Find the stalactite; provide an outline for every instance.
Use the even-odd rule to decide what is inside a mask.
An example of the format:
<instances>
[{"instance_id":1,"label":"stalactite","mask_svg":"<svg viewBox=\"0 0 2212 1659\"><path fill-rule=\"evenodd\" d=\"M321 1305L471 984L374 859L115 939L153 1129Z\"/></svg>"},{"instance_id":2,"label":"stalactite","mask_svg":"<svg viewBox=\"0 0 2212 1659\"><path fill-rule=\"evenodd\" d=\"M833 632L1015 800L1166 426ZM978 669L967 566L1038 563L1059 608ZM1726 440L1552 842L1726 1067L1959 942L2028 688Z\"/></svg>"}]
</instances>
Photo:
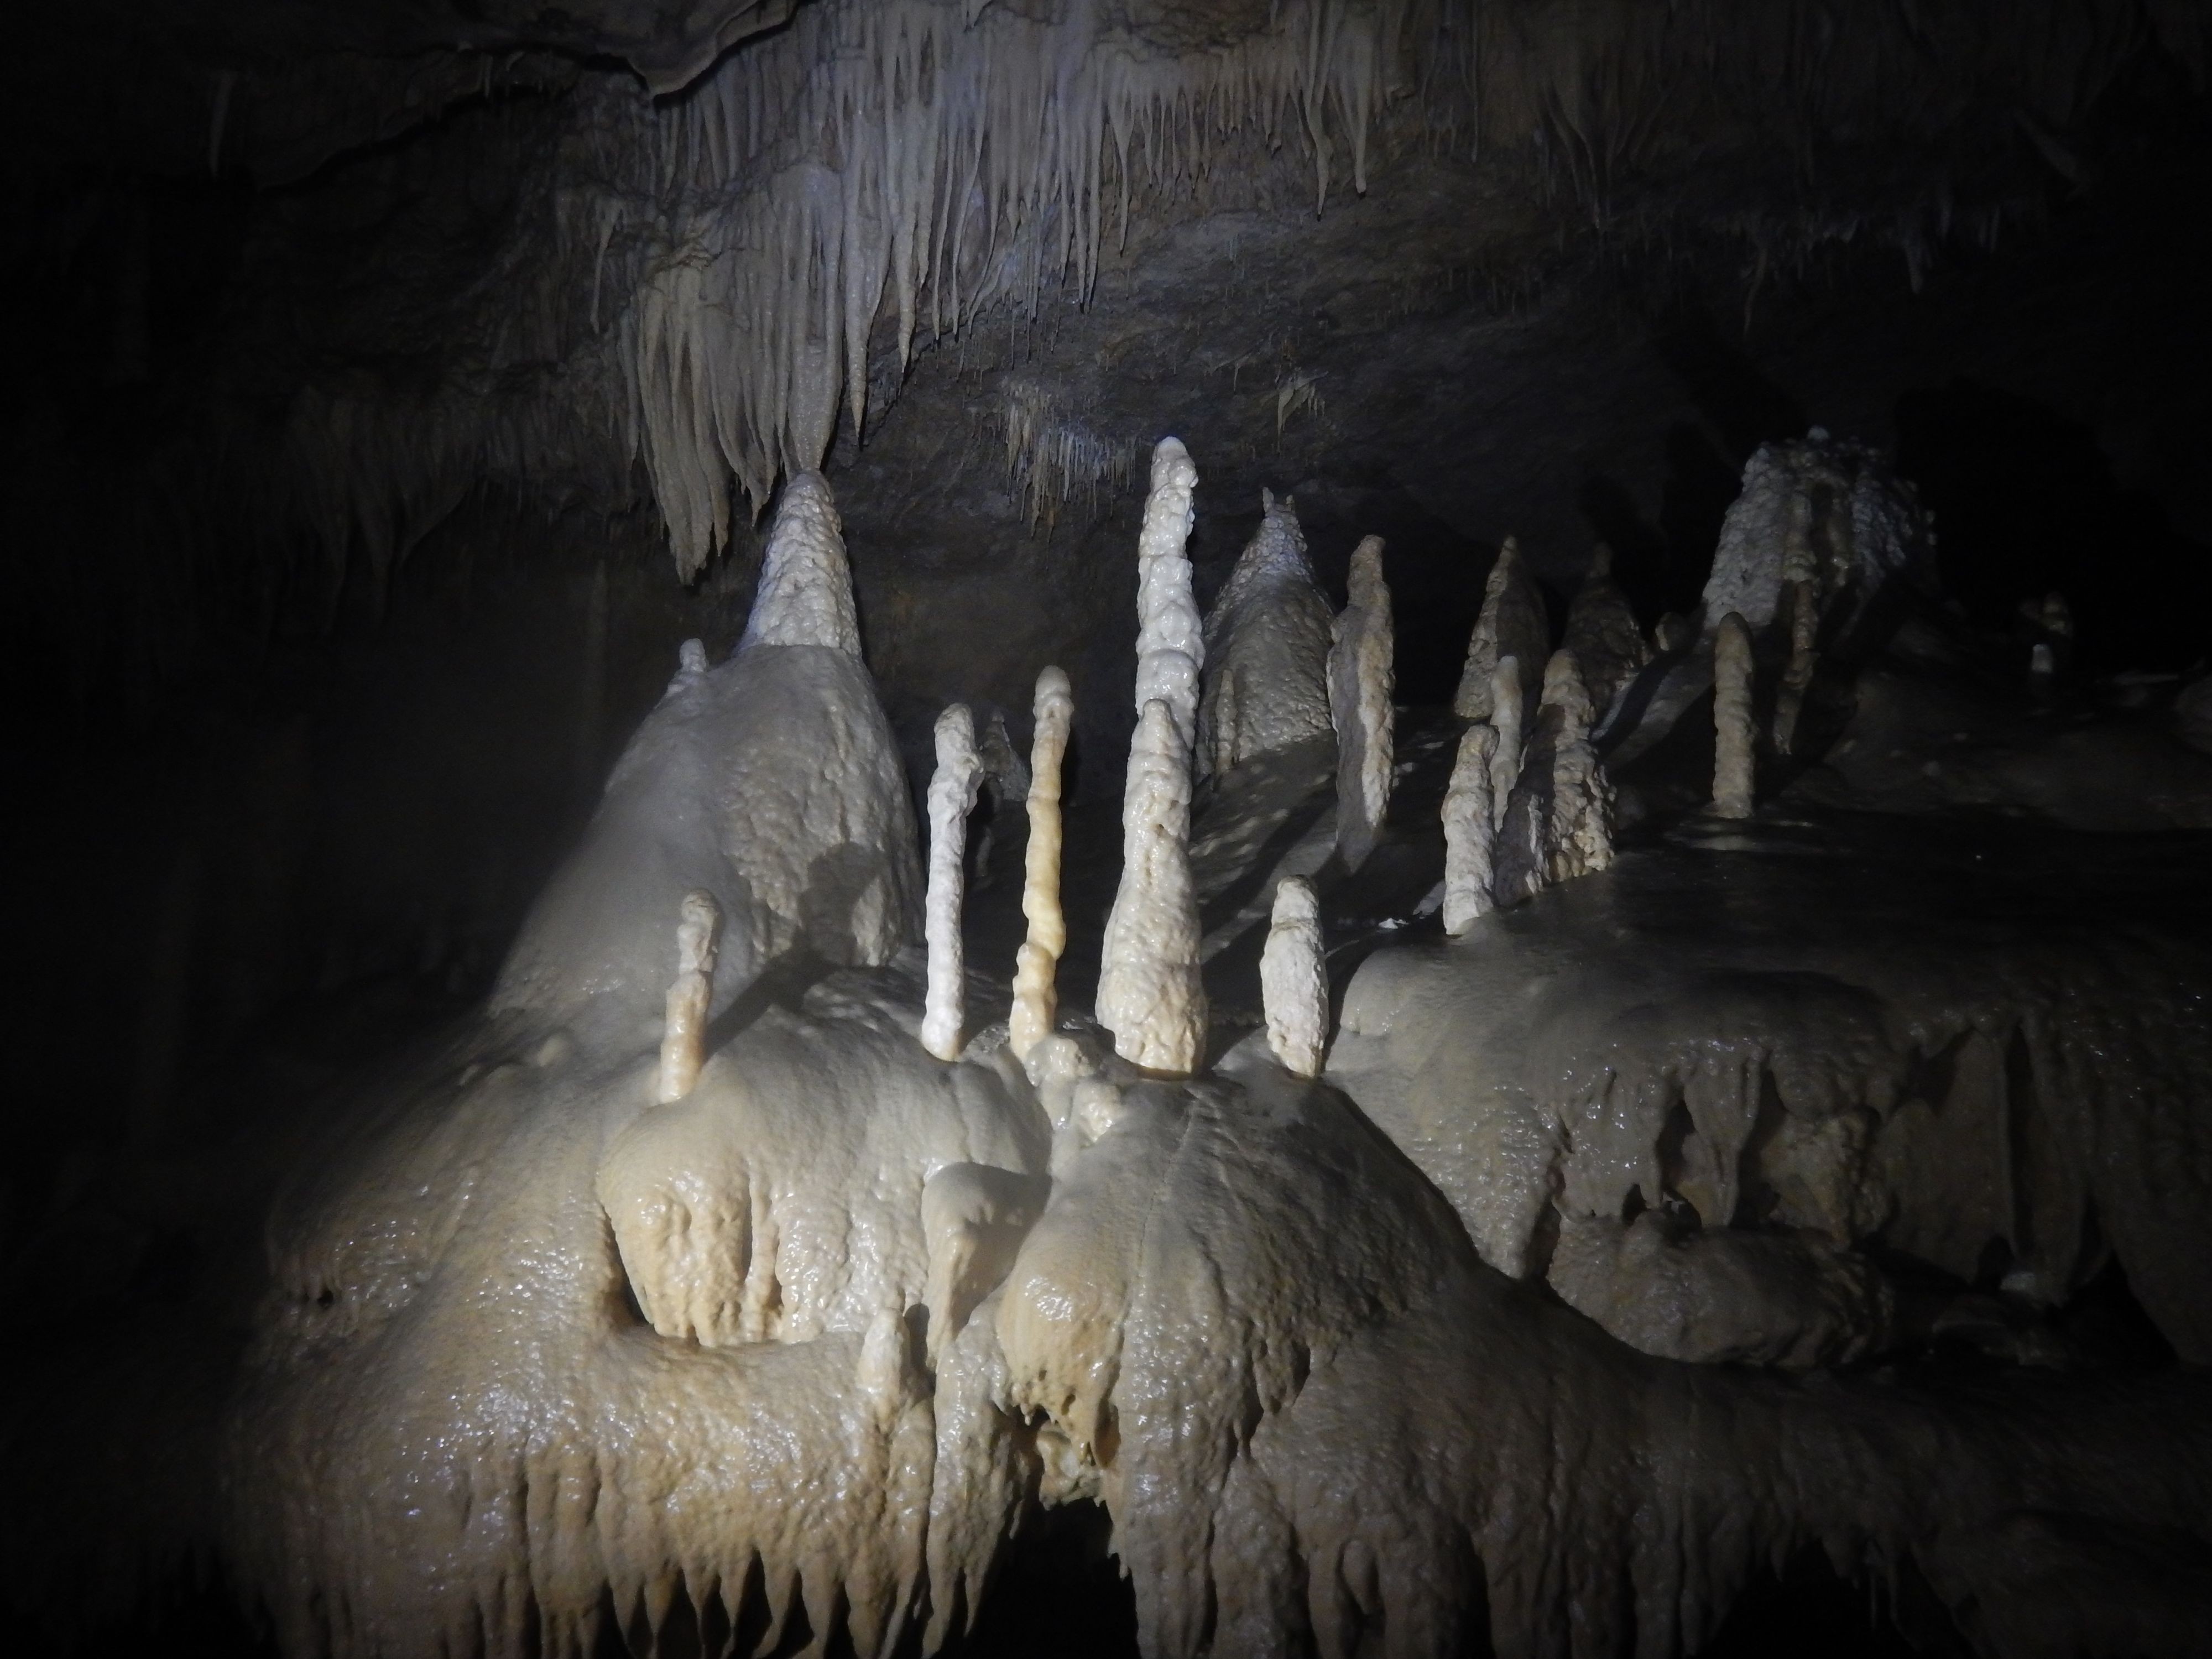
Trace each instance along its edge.
<instances>
[{"instance_id":1,"label":"stalactite","mask_svg":"<svg viewBox=\"0 0 2212 1659\"><path fill-rule=\"evenodd\" d=\"M1716 746L1712 812L1720 817L1747 818L1753 815L1755 729L1753 704L1753 659L1751 633L1742 616L1732 611L1721 618L1714 645L1714 709Z\"/></svg>"},{"instance_id":2,"label":"stalactite","mask_svg":"<svg viewBox=\"0 0 2212 1659\"><path fill-rule=\"evenodd\" d=\"M678 970L666 995L665 1023L659 1054L656 1100L663 1105L682 1100L690 1093L704 1061L704 1042L722 923L721 909L713 893L696 889L684 896L677 934Z\"/></svg>"},{"instance_id":3,"label":"stalactite","mask_svg":"<svg viewBox=\"0 0 2212 1659\"><path fill-rule=\"evenodd\" d=\"M1394 763L1394 633L1389 592L1382 574L1382 538L1369 535L1354 551L1350 569L1348 604L1337 620L1329 668L1331 711L1338 743L1338 854L1348 868L1357 869L1373 848L1387 814Z\"/></svg>"},{"instance_id":4,"label":"stalactite","mask_svg":"<svg viewBox=\"0 0 2212 1659\"><path fill-rule=\"evenodd\" d=\"M942 711L935 727L936 767L927 793L930 842L926 902L927 988L921 1041L933 1056L947 1061L957 1060L963 1046L965 981L961 924L965 879L966 818L975 805L981 775L969 709L956 702Z\"/></svg>"},{"instance_id":5,"label":"stalactite","mask_svg":"<svg viewBox=\"0 0 2212 1659\"><path fill-rule=\"evenodd\" d=\"M1328 1049L1328 986L1317 897L1311 883L1303 877L1285 877L1276 887L1269 932L1261 955L1261 969L1264 1015L1269 1047L1279 1062L1297 1077L1319 1077Z\"/></svg>"},{"instance_id":6,"label":"stalactite","mask_svg":"<svg viewBox=\"0 0 2212 1659\"><path fill-rule=\"evenodd\" d=\"M1498 730L1486 723L1477 723L1462 734L1443 803L1443 826L1446 846L1443 925L1447 933L1456 938L1468 933L1475 921L1495 908L1492 891L1495 830L1491 769L1498 747Z\"/></svg>"},{"instance_id":7,"label":"stalactite","mask_svg":"<svg viewBox=\"0 0 2212 1659\"><path fill-rule=\"evenodd\" d=\"M1023 906L1027 935L1018 951L1008 1037L1017 1058L1026 1060L1037 1044L1053 1031L1056 1011L1055 973L1058 960L1066 947L1066 927L1060 891L1062 844L1061 772L1074 710L1067 675L1055 665L1041 671L1036 685Z\"/></svg>"}]
</instances>

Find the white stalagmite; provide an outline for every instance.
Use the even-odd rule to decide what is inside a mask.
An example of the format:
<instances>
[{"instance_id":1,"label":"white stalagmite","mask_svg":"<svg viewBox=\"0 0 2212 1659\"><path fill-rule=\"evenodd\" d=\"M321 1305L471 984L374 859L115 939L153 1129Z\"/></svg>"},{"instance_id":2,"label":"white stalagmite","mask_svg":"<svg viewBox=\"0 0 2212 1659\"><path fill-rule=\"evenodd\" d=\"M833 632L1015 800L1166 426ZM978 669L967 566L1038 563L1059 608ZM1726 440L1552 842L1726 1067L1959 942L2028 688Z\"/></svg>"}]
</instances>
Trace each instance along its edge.
<instances>
[{"instance_id":1,"label":"white stalagmite","mask_svg":"<svg viewBox=\"0 0 2212 1659\"><path fill-rule=\"evenodd\" d=\"M1751 632L1742 615L1731 611L1720 620L1714 648L1715 774L1711 812L1725 818L1747 818L1753 815L1754 798L1755 738L1753 699L1754 663Z\"/></svg>"},{"instance_id":2,"label":"white stalagmite","mask_svg":"<svg viewBox=\"0 0 2212 1659\"><path fill-rule=\"evenodd\" d=\"M1513 787L1519 779L1522 761L1525 703L1520 658L1510 655L1499 659L1493 677L1491 721L1498 735L1491 763L1492 814L1494 825L1503 825Z\"/></svg>"},{"instance_id":3,"label":"white stalagmite","mask_svg":"<svg viewBox=\"0 0 2212 1659\"><path fill-rule=\"evenodd\" d=\"M943 1060L957 1060L962 1047L965 983L961 927L964 881L966 817L975 805L981 775L969 709L958 702L944 709L935 726L936 767L926 798L930 837L926 904L927 987L921 1040L930 1054Z\"/></svg>"},{"instance_id":4,"label":"white stalagmite","mask_svg":"<svg viewBox=\"0 0 2212 1659\"><path fill-rule=\"evenodd\" d=\"M786 485L764 554L754 602L738 649L756 644L827 645L860 657L861 644L840 517L829 486L819 472L810 471L796 474Z\"/></svg>"},{"instance_id":5,"label":"white stalagmite","mask_svg":"<svg viewBox=\"0 0 2212 1659\"><path fill-rule=\"evenodd\" d=\"M704 1037L712 1000L713 982L722 922L721 910L712 892L695 889L684 896L677 935L678 971L667 994L656 1092L657 1102L665 1104L684 1099L692 1090L704 1060Z\"/></svg>"},{"instance_id":6,"label":"white stalagmite","mask_svg":"<svg viewBox=\"0 0 2212 1659\"><path fill-rule=\"evenodd\" d=\"M1462 734L1443 806L1443 826L1446 848L1443 924L1448 934L1456 937L1468 933L1475 920L1496 908L1492 892L1495 831L1491 769L1498 743L1498 731L1488 723L1477 723Z\"/></svg>"},{"instance_id":7,"label":"white stalagmite","mask_svg":"<svg viewBox=\"0 0 2212 1659\"><path fill-rule=\"evenodd\" d=\"M1583 583L1570 604L1562 644L1574 653L1595 709L1602 714L1622 687L1633 679L1652 656L1652 648L1638 628L1626 595L1612 578L1612 551L1601 543L1595 549Z\"/></svg>"},{"instance_id":8,"label":"white stalagmite","mask_svg":"<svg viewBox=\"0 0 2212 1659\"><path fill-rule=\"evenodd\" d=\"M1328 1016L1328 988L1317 896L1308 878L1286 876L1276 887L1269 932L1260 963L1267 1037L1275 1058L1294 1075L1308 1078L1319 1077L1326 1057Z\"/></svg>"},{"instance_id":9,"label":"white stalagmite","mask_svg":"<svg viewBox=\"0 0 2212 1659\"><path fill-rule=\"evenodd\" d=\"M1331 713L1338 739L1338 814L1336 847L1346 867L1357 869L1372 849L1386 817L1393 772L1394 632L1389 592L1382 571L1382 539L1369 535L1356 548L1350 567L1347 605L1336 619L1329 669Z\"/></svg>"},{"instance_id":10,"label":"white stalagmite","mask_svg":"<svg viewBox=\"0 0 2212 1659\"><path fill-rule=\"evenodd\" d=\"M1486 581L1484 601L1471 636L1462 676L1454 700L1454 713L1465 720L1490 718L1496 665L1509 654L1531 663L1546 658L1551 647L1548 614L1542 592L1529 573L1514 537L1507 537Z\"/></svg>"},{"instance_id":11,"label":"white stalagmite","mask_svg":"<svg viewBox=\"0 0 2212 1659\"><path fill-rule=\"evenodd\" d=\"M1097 1020L1115 1035L1116 1053L1139 1066L1163 1073L1189 1075L1203 1057L1207 1008L1200 976L1200 928L1188 848L1191 789L1188 755L1167 703L1157 700L1146 705L1133 740L1123 806L1123 869L1105 932L1097 1004Z\"/></svg>"},{"instance_id":12,"label":"white stalagmite","mask_svg":"<svg viewBox=\"0 0 2212 1659\"><path fill-rule=\"evenodd\" d=\"M1055 966L1066 946L1066 926L1060 890L1062 845L1061 773L1073 712L1071 685L1064 671L1048 665L1038 676L1035 695L1023 907L1027 934L1018 951L1008 1037L1016 1058L1026 1060L1036 1044L1053 1031L1056 1012Z\"/></svg>"},{"instance_id":13,"label":"white stalagmite","mask_svg":"<svg viewBox=\"0 0 2212 1659\"><path fill-rule=\"evenodd\" d=\"M1554 883L1605 870L1613 863L1613 792L1589 736L1594 709L1574 653L1563 647L1547 662L1541 700L1551 761L1551 799L1544 828L1543 848L1547 878Z\"/></svg>"},{"instance_id":14,"label":"white stalagmite","mask_svg":"<svg viewBox=\"0 0 2212 1659\"><path fill-rule=\"evenodd\" d=\"M1183 550L1194 520L1192 497L1199 475L1182 442L1172 436L1162 439L1154 451L1139 549L1138 636L1135 706L1139 713L1152 701L1166 702L1186 750L1195 743L1200 673L1206 650L1202 623L1192 593L1192 568Z\"/></svg>"},{"instance_id":15,"label":"white stalagmite","mask_svg":"<svg viewBox=\"0 0 2212 1659\"><path fill-rule=\"evenodd\" d=\"M1331 732L1327 672L1334 617L1315 582L1292 501L1262 490L1263 522L1242 555L1205 620L1206 669L1199 723L1198 766L1201 774L1227 772L1248 758L1279 750Z\"/></svg>"}]
</instances>

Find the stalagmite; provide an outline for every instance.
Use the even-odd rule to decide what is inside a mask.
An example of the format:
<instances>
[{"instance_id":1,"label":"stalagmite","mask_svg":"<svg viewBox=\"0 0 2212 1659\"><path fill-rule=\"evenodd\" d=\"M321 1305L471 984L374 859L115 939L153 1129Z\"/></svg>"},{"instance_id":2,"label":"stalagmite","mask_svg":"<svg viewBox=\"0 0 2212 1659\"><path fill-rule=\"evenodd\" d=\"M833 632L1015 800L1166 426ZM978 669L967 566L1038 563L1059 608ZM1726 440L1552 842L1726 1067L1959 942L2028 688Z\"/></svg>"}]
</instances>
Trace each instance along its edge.
<instances>
[{"instance_id":1,"label":"stalagmite","mask_svg":"<svg viewBox=\"0 0 2212 1659\"><path fill-rule=\"evenodd\" d=\"M1753 705L1753 656L1750 630L1741 615L1730 611L1720 622L1714 650L1715 781L1711 811L1722 817L1747 818L1753 815L1755 732Z\"/></svg>"},{"instance_id":2,"label":"stalagmite","mask_svg":"<svg viewBox=\"0 0 2212 1659\"><path fill-rule=\"evenodd\" d=\"M1613 792L1589 737L1594 710L1573 652L1562 647L1547 663L1540 706L1550 755L1551 796L1542 831L1546 878L1554 883L1601 871L1612 865Z\"/></svg>"},{"instance_id":3,"label":"stalagmite","mask_svg":"<svg viewBox=\"0 0 2212 1659\"><path fill-rule=\"evenodd\" d=\"M714 976L722 923L721 908L711 892L695 889L684 896L677 935L678 970L668 990L656 1092L657 1102L665 1104L684 1099L691 1091L704 1060L704 1039L712 998Z\"/></svg>"},{"instance_id":4,"label":"stalagmite","mask_svg":"<svg viewBox=\"0 0 2212 1659\"><path fill-rule=\"evenodd\" d=\"M860 657L861 643L840 516L828 483L818 471L799 472L786 484L763 556L757 591L738 651L757 645L822 644Z\"/></svg>"},{"instance_id":5,"label":"stalagmite","mask_svg":"<svg viewBox=\"0 0 2212 1659\"><path fill-rule=\"evenodd\" d=\"M1055 975L1057 962L1066 945L1066 927L1060 892L1062 842L1061 772L1073 714L1071 686L1066 673L1056 666L1047 666L1038 675L1035 696L1023 908L1027 935L1018 951L1008 1037L1016 1058L1026 1060L1036 1044L1053 1031L1056 1012Z\"/></svg>"},{"instance_id":6,"label":"stalagmite","mask_svg":"<svg viewBox=\"0 0 2212 1659\"><path fill-rule=\"evenodd\" d=\"M1192 568L1183 550L1194 520L1192 496L1197 480L1196 470L1181 441L1168 436L1156 447L1139 541L1138 611L1139 629L1135 704L1139 713L1153 700L1166 702L1186 750L1195 743L1200 676L1206 653L1203 628L1192 592Z\"/></svg>"},{"instance_id":7,"label":"stalagmite","mask_svg":"<svg viewBox=\"0 0 2212 1659\"><path fill-rule=\"evenodd\" d=\"M1286 877L1277 885L1269 933L1261 955L1261 975L1267 1042L1277 1060L1295 1076L1319 1077L1326 1054L1328 1013L1328 988L1317 897L1310 881L1300 877Z\"/></svg>"},{"instance_id":8,"label":"stalagmite","mask_svg":"<svg viewBox=\"0 0 2212 1659\"><path fill-rule=\"evenodd\" d=\"M1792 752L1804 701L1818 666L1819 614L1816 588L1809 579L1791 584L1785 597L1790 629L1790 653L1778 694L1772 726L1773 746L1778 754L1786 756Z\"/></svg>"},{"instance_id":9,"label":"stalagmite","mask_svg":"<svg viewBox=\"0 0 2212 1659\"><path fill-rule=\"evenodd\" d=\"M1467 933L1477 919L1495 908L1492 892L1495 830L1491 769L1498 744L1498 731L1488 723L1477 723L1462 734L1443 804L1443 825L1446 848L1443 924L1447 933L1455 937Z\"/></svg>"},{"instance_id":10,"label":"stalagmite","mask_svg":"<svg viewBox=\"0 0 2212 1659\"><path fill-rule=\"evenodd\" d=\"M1454 714L1465 720L1483 720L1491 716L1494 672L1500 659L1510 654L1529 664L1544 659L1552 648L1548 615L1542 592L1528 572L1514 537L1506 538L1486 580L1483 604L1470 640L1461 681L1454 700Z\"/></svg>"},{"instance_id":11,"label":"stalagmite","mask_svg":"<svg viewBox=\"0 0 2212 1659\"><path fill-rule=\"evenodd\" d=\"M1490 720L1498 735L1491 762L1491 783L1493 823L1503 825L1513 787L1519 779L1522 763L1525 703L1520 658L1510 655L1499 659L1494 672Z\"/></svg>"},{"instance_id":12,"label":"stalagmite","mask_svg":"<svg viewBox=\"0 0 2212 1659\"><path fill-rule=\"evenodd\" d=\"M1191 788L1188 757L1168 704L1157 700L1146 705L1132 743L1123 810L1123 866L1119 888L1107 921L1097 1002L1097 1018L1115 1035L1116 1053L1139 1066L1164 1074L1188 1075L1195 1070L1204 1053L1207 1012L1200 967L1200 930L1188 847Z\"/></svg>"},{"instance_id":13,"label":"stalagmite","mask_svg":"<svg viewBox=\"0 0 2212 1659\"><path fill-rule=\"evenodd\" d=\"M1626 595L1611 577L1612 551L1602 543L1595 548L1586 578L1570 605L1562 644L1574 653L1595 709L1602 714L1621 688L1633 678L1650 659L1652 649L1638 629Z\"/></svg>"},{"instance_id":14,"label":"stalagmite","mask_svg":"<svg viewBox=\"0 0 2212 1659\"><path fill-rule=\"evenodd\" d=\"M1336 620L1329 669L1331 713L1338 739L1338 852L1347 868L1357 869L1373 848L1386 817L1393 775L1394 631L1389 592L1382 571L1382 539L1369 535L1356 548L1351 564L1347 606Z\"/></svg>"},{"instance_id":15,"label":"stalagmite","mask_svg":"<svg viewBox=\"0 0 2212 1659\"><path fill-rule=\"evenodd\" d=\"M925 918L927 974L922 1042L930 1053L942 1060L957 1060L962 1048L965 982L961 927L965 876L966 818L975 805L981 775L970 713L966 705L955 703L942 711L935 727L936 766L926 799L930 837Z\"/></svg>"},{"instance_id":16,"label":"stalagmite","mask_svg":"<svg viewBox=\"0 0 2212 1659\"><path fill-rule=\"evenodd\" d=\"M1227 772L1248 758L1279 750L1331 732L1327 668L1334 621L1327 601L1315 583L1293 503L1262 490L1262 524L1242 555L1205 620L1206 668L1199 723L1198 763L1201 774Z\"/></svg>"}]
</instances>

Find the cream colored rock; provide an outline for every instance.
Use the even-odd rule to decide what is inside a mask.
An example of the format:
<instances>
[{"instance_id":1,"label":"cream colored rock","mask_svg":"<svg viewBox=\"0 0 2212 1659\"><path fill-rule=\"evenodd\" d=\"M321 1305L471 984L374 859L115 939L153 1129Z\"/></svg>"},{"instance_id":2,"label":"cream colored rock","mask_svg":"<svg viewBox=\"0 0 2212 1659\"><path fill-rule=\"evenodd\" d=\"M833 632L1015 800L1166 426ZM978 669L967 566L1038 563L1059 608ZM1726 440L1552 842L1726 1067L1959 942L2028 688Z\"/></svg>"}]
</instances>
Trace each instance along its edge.
<instances>
[{"instance_id":1,"label":"cream colored rock","mask_svg":"<svg viewBox=\"0 0 2212 1659\"><path fill-rule=\"evenodd\" d=\"M1754 666L1751 634L1743 617L1732 611L1720 620L1714 650L1714 696L1716 751L1712 813L1722 817L1748 818L1754 811L1755 727L1753 706Z\"/></svg>"},{"instance_id":2,"label":"cream colored rock","mask_svg":"<svg viewBox=\"0 0 2212 1659\"><path fill-rule=\"evenodd\" d=\"M1200 977L1200 929L1188 848L1191 789L1188 757L1167 703L1157 700L1146 706L1133 738L1123 805L1123 868L1105 931L1097 1006L1097 1020L1115 1035L1115 1052L1148 1071L1188 1076L1204 1057L1207 1005Z\"/></svg>"},{"instance_id":3,"label":"cream colored rock","mask_svg":"<svg viewBox=\"0 0 2212 1659\"><path fill-rule=\"evenodd\" d=\"M1492 891L1495 827L1491 769L1498 742L1497 730L1487 723L1477 723L1462 735L1443 805L1443 826L1446 847L1443 924L1447 933L1456 938L1467 934L1477 919L1496 908Z\"/></svg>"},{"instance_id":4,"label":"cream colored rock","mask_svg":"<svg viewBox=\"0 0 2212 1659\"><path fill-rule=\"evenodd\" d=\"M965 705L955 703L943 710L935 726L936 765L927 793L930 845L925 920L927 978L921 1036L924 1047L939 1060L955 1060L962 1049L964 1020L965 973L961 926L965 881L966 820L975 804L983 769L975 748L971 713Z\"/></svg>"},{"instance_id":5,"label":"cream colored rock","mask_svg":"<svg viewBox=\"0 0 2212 1659\"><path fill-rule=\"evenodd\" d=\"M1564 647L1574 653L1596 711L1607 709L1622 687L1632 682L1652 657L1652 648L1638 628L1626 595L1612 578L1612 550L1601 543L1595 549L1585 580L1571 601L1565 626Z\"/></svg>"},{"instance_id":6,"label":"cream colored rock","mask_svg":"<svg viewBox=\"0 0 2212 1659\"><path fill-rule=\"evenodd\" d=\"M1206 665L1196 757L1201 775L1227 772L1248 758L1276 752L1331 731L1328 672L1333 620L1327 601L1315 583L1292 502L1262 491L1262 524L1243 553L1205 620Z\"/></svg>"},{"instance_id":7,"label":"cream colored rock","mask_svg":"<svg viewBox=\"0 0 2212 1659\"><path fill-rule=\"evenodd\" d=\"M1452 710L1462 720L1490 719L1493 706L1495 668L1502 659L1510 654L1530 665L1547 657L1552 646L1547 608L1541 590L1528 569L1515 538L1507 537L1486 581L1484 601L1473 632Z\"/></svg>"},{"instance_id":8,"label":"cream colored rock","mask_svg":"<svg viewBox=\"0 0 2212 1659\"><path fill-rule=\"evenodd\" d=\"M1513 792L1522 771L1525 710L1522 659L1510 655L1499 659L1494 673L1490 722L1498 734L1490 764L1493 820L1502 828Z\"/></svg>"},{"instance_id":9,"label":"cream colored rock","mask_svg":"<svg viewBox=\"0 0 2212 1659\"><path fill-rule=\"evenodd\" d=\"M1302 877L1286 877L1276 887L1269 933L1261 955L1261 973L1265 1022L1270 1049L1286 1070L1303 1079L1320 1076L1328 1048L1328 987L1317 896L1310 882Z\"/></svg>"},{"instance_id":10,"label":"cream colored rock","mask_svg":"<svg viewBox=\"0 0 2212 1659\"><path fill-rule=\"evenodd\" d=\"M766 548L754 602L738 649L757 645L822 645L860 657L861 645L840 518L830 487L818 471L806 471L793 476L786 485Z\"/></svg>"},{"instance_id":11,"label":"cream colored rock","mask_svg":"<svg viewBox=\"0 0 2212 1659\"><path fill-rule=\"evenodd\" d=\"M1066 673L1056 666L1048 666L1038 675L1033 706L1034 728L1030 758L1023 905L1027 936L1018 949L1008 1039L1017 1058L1026 1061L1039 1042L1052 1033L1056 1014L1056 964L1066 946L1066 927L1060 892L1063 833L1061 808L1062 769L1073 714L1073 692Z\"/></svg>"},{"instance_id":12,"label":"cream colored rock","mask_svg":"<svg viewBox=\"0 0 2212 1659\"><path fill-rule=\"evenodd\" d=\"M1194 519L1192 496L1197 480L1196 470L1181 441L1169 436L1156 447L1139 541L1138 611L1139 623L1135 706L1139 714L1153 700L1166 702L1186 750L1195 743L1200 675L1206 654L1204 630L1192 592L1192 569L1183 550Z\"/></svg>"},{"instance_id":13,"label":"cream colored rock","mask_svg":"<svg viewBox=\"0 0 2212 1659\"><path fill-rule=\"evenodd\" d=\"M1562 648L1547 663L1539 716L1548 723L1544 736L1550 750L1551 799L1544 828L1543 846L1547 878L1554 883L1602 871L1613 864L1614 793L1589 736L1595 711L1573 652Z\"/></svg>"},{"instance_id":14,"label":"cream colored rock","mask_svg":"<svg viewBox=\"0 0 2212 1659\"><path fill-rule=\"evenodd\" d=\"M1386 817L1393 775L1395 643L1389 592L1382 571L1382 539L1369 535L1356 548L1351 563L1347 605L1336 619L1329 668L1330 708L1338 742L1338 788L1337 851L1347 868L1357 869L1372 849Z\"/></svg>"},{"instance_id":15,"label":"cream colored rock","mask_svg":"<svg viewBox=\"0 0 2212 1659\"><path fill-rule=\"evenodd\" d=\"M722 921L720 906L711 893L696 889L685 896L677 933L678 971L667 994L656 1097L662 1104L681 1100L690 1092L703 1062L705 1037Z\"/></svg>"}]
</instances>

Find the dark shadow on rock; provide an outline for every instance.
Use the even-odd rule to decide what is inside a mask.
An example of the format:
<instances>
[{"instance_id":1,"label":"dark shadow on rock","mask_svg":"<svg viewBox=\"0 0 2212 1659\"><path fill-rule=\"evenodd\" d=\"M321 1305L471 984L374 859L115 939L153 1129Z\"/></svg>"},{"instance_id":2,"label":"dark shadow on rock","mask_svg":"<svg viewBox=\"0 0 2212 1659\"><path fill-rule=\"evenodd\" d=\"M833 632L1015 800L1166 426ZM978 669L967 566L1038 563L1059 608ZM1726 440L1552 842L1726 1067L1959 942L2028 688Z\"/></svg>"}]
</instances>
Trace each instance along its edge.
<instances>
[{"instance_id":1,"label":"dark shadow on rock","mask_svg":"<svg viewBox=\"0 0 2212 1659\"><path fill-rule=\"evenodd\" d=\"M1654 346L1739 465L1763 441L1802 436L1809 422L1798 398L1768 377L1737 343L1724 335L1703 307L1685 304L1654 323Z\"/></svg>"}]
</instances>

